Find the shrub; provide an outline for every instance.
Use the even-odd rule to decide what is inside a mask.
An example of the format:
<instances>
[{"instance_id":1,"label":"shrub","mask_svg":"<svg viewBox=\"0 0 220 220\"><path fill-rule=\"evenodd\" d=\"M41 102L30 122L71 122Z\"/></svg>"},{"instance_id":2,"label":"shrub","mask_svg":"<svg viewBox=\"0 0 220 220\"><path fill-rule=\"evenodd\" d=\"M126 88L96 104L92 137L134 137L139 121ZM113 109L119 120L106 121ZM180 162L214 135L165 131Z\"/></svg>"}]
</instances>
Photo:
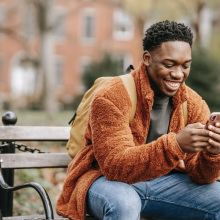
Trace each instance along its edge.
<instances>
[{"instance_id":1,"label":"shrub","mask_svg":"<svg viewBox=\"0 0 220 220\"><path fill-rule=\"evenodd\" d=\"M123 74L123 62L121 61L116 60L111 57L111 55L107 54L106 54L103 59L99 62L95 62L90 65L86 70L83 75L83 82L86 90L87 90L92 86L94 82L98 77L109 76L115 76Z\"/></svg>"},{"instance_id":2,"label":"shrub","mask_svg":"<svg viewBox=\"0 0 220 220\"><path fill-rule=\"evenodd\" d=\"M195 51L192 56L193 58L192 60L191 71L186 83L188 85L193 89L200 95L203 97L203 98L208 104L211 110L211 111L215 111L220 110L220 77L220 65L218 61L203 51Z\"/></svg>"}]
</instances>

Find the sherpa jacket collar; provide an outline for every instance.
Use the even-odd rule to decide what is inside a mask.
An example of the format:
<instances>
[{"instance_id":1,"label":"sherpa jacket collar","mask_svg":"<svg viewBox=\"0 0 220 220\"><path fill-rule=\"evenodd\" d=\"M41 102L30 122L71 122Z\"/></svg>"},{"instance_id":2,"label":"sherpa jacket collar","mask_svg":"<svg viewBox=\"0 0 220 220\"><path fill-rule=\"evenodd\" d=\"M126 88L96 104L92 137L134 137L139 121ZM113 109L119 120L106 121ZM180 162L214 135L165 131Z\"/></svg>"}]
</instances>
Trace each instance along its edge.
<instances>
[{"instance_id":1,"label":"sherpa jacket collar","mask_svg":"<svg viewBox=\"0 0 220 220\"><path fill-rule=\"evenodd\" d=\"M137 92L139 97L140 95L143 102L144 103L148 105L148 107L146 106L149 110L151 110L153 105L154 97L154 93L152 89L151 88L147 71L144 63L143 61L139 64L138 68L131 73L134 76L136 83L140 89ZM188 99L188 91L187 93L185 82L181 85L181 86L176 94L172 97L172 102L174 110L176 108Z\"/></svg>"}]
</instances>

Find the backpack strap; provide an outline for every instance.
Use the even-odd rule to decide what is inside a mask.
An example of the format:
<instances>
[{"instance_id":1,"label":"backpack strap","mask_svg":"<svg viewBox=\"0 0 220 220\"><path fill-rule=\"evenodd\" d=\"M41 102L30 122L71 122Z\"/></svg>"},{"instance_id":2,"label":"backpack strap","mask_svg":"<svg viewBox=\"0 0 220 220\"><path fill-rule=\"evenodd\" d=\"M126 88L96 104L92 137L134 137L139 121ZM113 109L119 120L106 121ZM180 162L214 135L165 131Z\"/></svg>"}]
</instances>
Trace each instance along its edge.
<instances>
[{"instance_id":1,"label":"backpack strap","mask_svg":"<svg viewBox=\"0 0 220 220\"><path fill-rule=\"evenodd\" d=\"M132 111L129 122L131 122L132 121L134 117L136 112L137 98L137 94L135 82L133 76L130 74L127 74L119 76L121 79L129 95L132 105Z\"/></svg>"},{"instance_id":2,"label":"backpack strap","mask_svg":"<svg viewBox=\"0 0 220 220\"><path fill-rule=\"evenodd\" d=\"M182 102L182 108L184 120L184 126L188 125L187 124L188 116L187 106L187 102L186 100L183 104ZM180 160L176 168L178 170L182 172L186 171L185 170L185 165L184 160Z\"/></svg>"},{"instance_id":3,"label":"backpack strap","mask_svg":"<svg viewBox=\"0 0 220 220\"><path fill-rule=\"evenodd\" d=\"M188 117L187 105L187 101L186 101L182 104L182 108L184 120L184 124L186 127L187 123Z\"/></svg>"}]
</instances>

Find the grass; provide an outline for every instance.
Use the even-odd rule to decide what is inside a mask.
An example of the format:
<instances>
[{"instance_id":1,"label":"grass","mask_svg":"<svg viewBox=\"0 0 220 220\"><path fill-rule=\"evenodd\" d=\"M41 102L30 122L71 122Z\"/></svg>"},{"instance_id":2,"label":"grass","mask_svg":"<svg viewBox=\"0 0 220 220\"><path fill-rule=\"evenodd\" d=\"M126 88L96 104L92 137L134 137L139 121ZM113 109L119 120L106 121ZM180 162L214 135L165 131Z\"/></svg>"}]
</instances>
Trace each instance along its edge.
<instances>
[{"instance_id":1,"label":"grass","mask_svg":"<svg viewBox=\"0 0 220 220\"><path fill-rule=\"evenodd\" d=\"M73 116L74 112L75 111L65 111L59 112L49 113L42 111L16 111L15 113L17 116L17 121L16 125L30 125L39 126L43 125L47 126L68 126L68 123ZM2 116L6 111L0 111L1 118ZM0 125L2 125L3 124L1 120Z\"/></svg>"}]
</instances>

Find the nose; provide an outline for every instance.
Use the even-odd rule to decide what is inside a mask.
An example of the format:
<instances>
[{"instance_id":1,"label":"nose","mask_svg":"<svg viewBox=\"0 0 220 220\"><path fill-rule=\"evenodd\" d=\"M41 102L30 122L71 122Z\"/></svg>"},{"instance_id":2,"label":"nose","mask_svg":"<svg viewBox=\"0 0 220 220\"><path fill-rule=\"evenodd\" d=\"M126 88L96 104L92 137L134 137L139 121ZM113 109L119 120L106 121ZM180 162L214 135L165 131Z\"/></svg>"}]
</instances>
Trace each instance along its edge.
<instances>
[{"instance_id":1,"label":"nose","mask_svg":"<svg viewBox=\"0 0 220 220\"><path fill-rule=\"evenodd\" d=\"M182 79L184 76L184 74L181 67L179 67L175 68L175 69L171 71L171 77L172 77L176 79Z\"/></svg>"}]
</instances>

